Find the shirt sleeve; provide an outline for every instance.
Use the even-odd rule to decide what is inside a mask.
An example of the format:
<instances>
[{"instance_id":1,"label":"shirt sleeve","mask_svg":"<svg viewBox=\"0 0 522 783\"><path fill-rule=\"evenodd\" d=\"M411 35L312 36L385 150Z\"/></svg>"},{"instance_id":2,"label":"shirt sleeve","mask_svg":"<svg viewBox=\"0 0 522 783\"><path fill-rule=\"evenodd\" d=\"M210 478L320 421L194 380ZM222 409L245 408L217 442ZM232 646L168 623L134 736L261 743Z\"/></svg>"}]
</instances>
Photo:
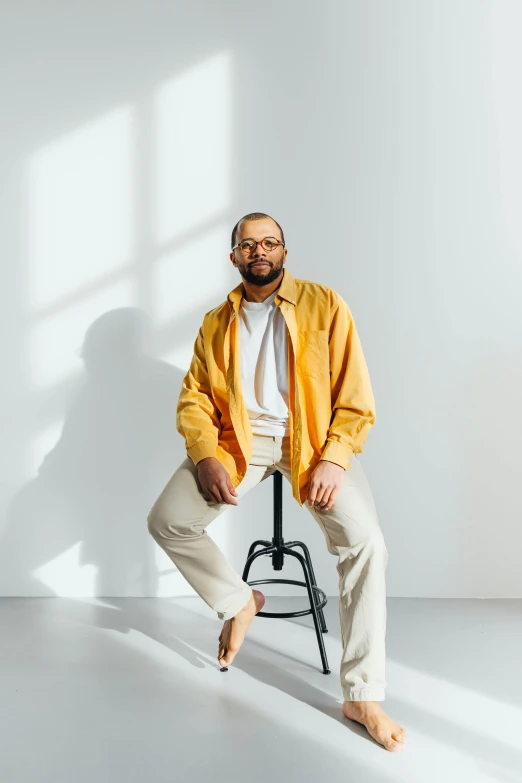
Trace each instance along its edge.
<instances>
[{"instance_id":1,"label":"shirt sleeve","mask_svg":"<svg viewBox=\"0 0 522 783\"><path fill-rule=\"evenodd\" d=\"M195 340L193 355L189 369L182 382L181 390L177 406L176 425L178 431L185 439L187 453L195 464L207 457L215 457L220 429L220 418L212 394L205 354L204 338L202 325Z\"/></svg>"},{"instance_id":2,"label":"shirt sleeve","mask_svg":"<svg viewBox=\"0 0 522 783\"><path fill-rule=\"evenodd\" d=\"M344 299L337 292L331 291L333 297L329 338L332 417L325 446L320 459L336 463L346 469L353 454L361 451L371 427L376 421L375 402L368 370L361 344L351 311Z\"/></svg>"}]
</instances>

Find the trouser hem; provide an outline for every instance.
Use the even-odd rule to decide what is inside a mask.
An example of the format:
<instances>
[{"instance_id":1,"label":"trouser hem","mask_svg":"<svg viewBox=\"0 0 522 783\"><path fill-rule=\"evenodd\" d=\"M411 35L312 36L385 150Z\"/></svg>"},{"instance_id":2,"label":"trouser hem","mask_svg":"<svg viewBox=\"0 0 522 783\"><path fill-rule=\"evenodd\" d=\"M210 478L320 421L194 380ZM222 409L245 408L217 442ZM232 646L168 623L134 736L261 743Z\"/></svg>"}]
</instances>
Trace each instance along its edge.
<instances>
[{"instance_id":1,"label":"trouser hem","mask_svg":"<svg viewBox=\"0 0 522 783\"><path fill-rule=\"evenodd\" d=\"M343 696L345 701L385 701L385 692L383 688L374 688L372 689L343 689Z\"/></svg>"},{"instance_id":2,"label":"trouser hem","mask_svg":"<svg viewBox=\"0 0 522 783\"><path fill-rule=\"evenodd\" d=\"M218 618L222 620L226 620L230 619L236 615L240 610L244 608L250 599L253 593L251 588L248 584L247 587L238 595L238 599L231 608L223 612L217 612Z\"/></svg>"}]
</instances>

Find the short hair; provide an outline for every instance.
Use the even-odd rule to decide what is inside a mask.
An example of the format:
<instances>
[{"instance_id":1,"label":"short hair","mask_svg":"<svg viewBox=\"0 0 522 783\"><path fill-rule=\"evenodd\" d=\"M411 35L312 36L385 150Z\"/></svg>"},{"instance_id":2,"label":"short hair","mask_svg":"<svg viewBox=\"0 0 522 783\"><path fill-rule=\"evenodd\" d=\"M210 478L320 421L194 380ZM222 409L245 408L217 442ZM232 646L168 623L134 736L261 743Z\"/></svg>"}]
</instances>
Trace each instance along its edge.
<instances>
[{"instance_id":1,"label":"short hair","mask_svg":"<svg viewBox=\"0 0 522 783\"><path fill-rule=\"evenodd\" d=\"M283 245L285 241L283 231L281 227L277 221L269 215L265 213L258 212L254 212L243 216L235 225L232 231L231 238L231 248L233 248L236 243L236 237L239 226L242 221L249 220L260 220L266 218L273 220L279 228Z\"/></svg>"}]
</instances>

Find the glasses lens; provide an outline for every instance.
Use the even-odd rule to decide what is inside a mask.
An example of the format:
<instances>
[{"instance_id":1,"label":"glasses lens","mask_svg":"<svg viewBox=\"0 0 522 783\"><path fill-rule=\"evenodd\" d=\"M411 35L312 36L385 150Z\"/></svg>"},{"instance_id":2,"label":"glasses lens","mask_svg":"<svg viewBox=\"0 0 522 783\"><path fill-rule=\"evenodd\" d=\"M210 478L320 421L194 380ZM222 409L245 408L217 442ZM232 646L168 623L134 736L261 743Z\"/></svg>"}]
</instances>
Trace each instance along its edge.
<instances>
[{"instance_id":1,"label":"glasses lens","mask_svg":"<svg viewBox=\"0 0 522 783\"><path fill-rule=\"evenodd\" d=\"M265 250L269 251L277 247L278 241L273 237L266 237L262 242L262 246L263 246Z\"/></svg>"},{"instance_id":2,"label":"glasses lens","mask_svg":"<svg viewBox=\"0 0 522 783\"><path fill-rule=\"evenodd\" d=\"M278 244L278 240L273 237L265 237L261 243L265 250L270 251L274 249ZM255 241L248 239L246 239L239 243L239 248L244 252L250 252L255 249L256 245Z\"/></svg>"}]
</instances>

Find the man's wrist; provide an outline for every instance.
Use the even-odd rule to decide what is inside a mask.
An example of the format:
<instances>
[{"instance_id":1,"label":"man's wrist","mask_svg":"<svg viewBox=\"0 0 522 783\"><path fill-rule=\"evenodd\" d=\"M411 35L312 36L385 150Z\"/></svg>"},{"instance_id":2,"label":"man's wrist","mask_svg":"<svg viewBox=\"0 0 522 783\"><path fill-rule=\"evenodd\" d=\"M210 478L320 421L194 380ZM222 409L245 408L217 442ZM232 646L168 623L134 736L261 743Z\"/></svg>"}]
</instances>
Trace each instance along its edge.
<instances>
[{"instance_id":1,"label":"man's wrist","mask_svg":"<svg viewBox=\"0 0 522 783\"><path fill-rule=\"evenodd\" d=\"M333 464L340 468L344 470L347 470L341 465L338 464L340 463L333 462L335 461L324 459L319 460L323 462L328 462L331 464Z\"/></svg>"},{"instance_id":2,"label":"man's wrist","mask_svg":"<svg viewBox=\"0 0 522 783\"><path fill-rule=\"evenodd\" d=\"M196 467L197 467L204 462L209 460L213 460L217 459L217 458L213 456L208 456L210 457L205 457L200 460L196 463Z\"/></svg>"}]
</instances>

